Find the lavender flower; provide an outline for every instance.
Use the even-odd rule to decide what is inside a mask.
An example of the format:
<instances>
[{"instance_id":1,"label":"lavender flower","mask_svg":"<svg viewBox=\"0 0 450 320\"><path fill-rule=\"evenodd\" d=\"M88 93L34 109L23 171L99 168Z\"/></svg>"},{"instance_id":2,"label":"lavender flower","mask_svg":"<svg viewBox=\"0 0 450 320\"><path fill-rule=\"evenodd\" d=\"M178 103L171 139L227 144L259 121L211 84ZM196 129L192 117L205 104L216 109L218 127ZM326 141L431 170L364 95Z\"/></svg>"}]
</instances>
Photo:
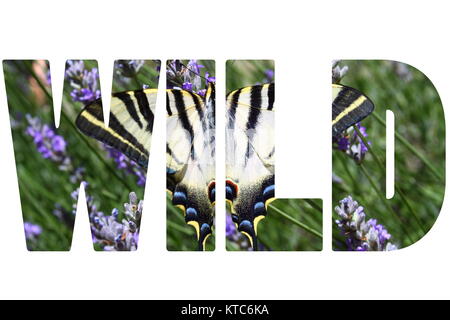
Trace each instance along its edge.
<instances>
[{"instance_id":1,"label":"lavender flower","mask_svg":"<svg viewBox=\"0 0 450 320\"><path fill-rule=\"evenodd\" d=\"M72 163L71 159L66 152L67 143L63 137L56 134L53 128L46 124L42 124L41 120L37 117L33 117L27 113L26 118L29 125L26 129L26 134L32 137L37 150L42 156L44 159L48 159L58 164L60 170L67 171L72 170Z\"/></svg>"},{"instance_id":2,"label":"lavender flower","mask_svg":"<svg viewBox=\"0 0 450 320\"><path fill-rule=\"evenodd\" d=\"M367 146L358 134L356 130L353 127L348 129L336 138L332 138L336 148L344 152L358 163L361 163L365 156L368 151L368 147L372 143L366 139L368 146ZM356 126L361 134L364 138L368 137L367 131L365 127L360 125L358 122L355 126Z\"/></svg>"},{"instance_id":3,"label":"lavender flower","mask_svg":"<svg viewBox=\"0 0 450 320\"><path fill-rule=\"evenodd\" d=\"M205 76L207 84L208 83L214 83L216 82L216 78L210 75L209 72L205 72Z\"/></svg>"},{"instance_id":4,"label":"lavender flower","mask_svg":"<svg viewBox=\"0 0 450 320\"><path fill-rule=\"evenodd\" d=\"M387 251L396 250L397 248L394 244L390 243L391 236L383 225L377 223L376 219L365 220L366 216L364 212L364 208L357 203L351 196L349 196L340 201L340 206L335 207L335 211L338 215L340 219L335 221L342 233L346 238L346 243L349 251Z\"/></svg>"},{"instance_id":5,"label":"lavender flower","mask_svg":"<svg viewBox=\"0 0 450 320\"><path fill-rule=\"evenodd\" d=\"M186 67L193 72L197 74L200 74L200 69L204 68L204 66L199 64L198 63L196 59L190 59Z\"/></svg>"},{"instance_id":6,"label":"lavender flower","mask_svg":"<svg viewBox=\"0 0 450 320\"><path fill-rule=\"evenodd\" d=\"M71 95L73 101L86 103L100 98L101 94L98 84L98 80L99 76L97 67L90 70L86 70L83 60L68 60L67 63L65 75L66 79L70 82L70 84L73 89L70 95Z\"/></svg>"},{"instance_id":7,"label":"lavender flower","mask_svg":"<svg viewBox=\"0 0 450 320\"><path fill-rule=\"evenodd\" d=\"M42 233L42 229L39 225L33 224L29 222L24 222L24 227L25 235L27 240L34 240Z\"/></svg>"},{"instance_id":8,"label":"lavender flower","mask_svg":"<svg viewBox=\"0 0 450 320\"><path fill-rule=\"evenodd\" d=\"M190 91L192 91L193 87L192 83L188 82L184 82L182 86L182 89Z\"/></svg>"},{"instance_id":9,"label":"lavender flower","mask_svg":"<svg viewBox=\"0 0 450 320\"><path fill-rule=\"evenodd\" d=\"M272 69L268 69L264 71L265 75L265 78L266 76L265 82L272 82L274 79L274 70Z\"/></svg>"},{"instance_id":10,"label":"lavender flower","mask_svg":"<svg viewBox=\"0 0 450 320\"><path fill-rule=\"evenodd\" d=\"M338 83L344 77L348 70L349 69L348 66L345 66L341 67L338 65L340 61L341 60L335 60L333 61L332 62L332 83Z\"/></svg>"},{"instance_id":11,"label":"lavender flower","mask_svg":"<svg viewBox=\"0 0 450 320\"><path fill-rule=\"evenodd\" d=\"M191 82L193 86L196 90L200 90L201 86L201 81L202 79L200 75L201 72L200 69L205 67L204 66L197 63L197 60L193 59L190 59L186 67L187 69L189 69L184 72L184 81L187 82Z\"/></svg>"},{"instance_id":12,"label":"lavender flower","mask_svg":"<svg viewBox=\"0 0 450 320\"><path fill-rule=\"evenodd\" d=\"M124 211L125 219L118 221L119 211L116 207L112 210L111 215L106 215L101 212L97 211L97 208L91 205L90 212L91 229L92 231L94 243L100 244L105 251L133 251L137 249L139 234L139 230L143 207L143 201L138 201L136 194L132 191L129 195L129 203L124 204L125 213Z\"/></svg>"},{"instance_id":13,"label":"lavender flower","mask_svg":"<svg viewBox=\"0 0 450 320\"><path fill-rule=\"evenodd\" d=\"M226 213L226 236L228 240L238 246L240 250L252 250L252 249L248 240L247 237L238 231L233 221L230 213Z\"/></svg>"},{"instance_id":14,"label":"lavender flower","mask_svg":"<svg viewBox=\"0 0 450 320\"><path fill-rule=\"evenodd\" d=\"M85 172L85 168L83 167L79 167L77 168L71 172L70 181L71 183L79 185L82 180L83 182Z\"/></svg>"},{"instance_id":15,"label":"lavender flower","mask_svg":"<svg viewBox=\"0 0 450 320\"><path fill-rule=\"evenodd\" d=\"M104 251L133 251L137 250L137 242L138 236L136 232L132 232L128 221L124 220L121 222L117 221L117 217L113 215L108 216L98 214L91 223L91 229L97 243L101 244Z\"/></svg>"},{"instance_id":16,"label":"lavender flower","mask_svg":"<svg viewBox=\"0 0 450 320\"><path fill-rule=\"evenodd\" d=\"M63 137L55 133L55 129L46 124L43 124L38 117L33 117L27 113L26 118L29 125L25 130L26 134L32 137L37 150L42 156L44 158L56 163L59 169L70 173L70 182L74 184L80 184L84 177L85 169L82 167L74 168L71 157L67 153L67 142Z\"/></svg>"},{"instance_id":17,"label":"lavender flower","mask_svg":"<svg viewBox=\"0 0 450 320\"><path fill-rule=\"evenodd\" d=\"M200 89L202 90L198 90L196 93L201 96L204 97L206 96L206 89Z\"/></svg>"},{"instance_id":18,"label":"lavender flower","mask_svg":"<svg viewBox=\"0 0 450 320\"><path fill-rule=\"evenodd\" d=\"M71 197L74 202L72 206L72 213L75 217L76 214L78 197L79 196L80 188L78 187L71 193ZM88 210L88 212L96 212L97 210L92 197L86 194L86 198ZM82 181L81 184L85 189L86 190L87 189L89 185L86 181Z\"/></svg>"},{"instance_id":19,"label":"lavender flower","mask_svg":"<svg viewBox=\"0 0 450 320\"><path fill-rule=\"evenodd\" d=\"M196 93L202 96L205 96L206 90L202 84L202 79L204 79L204 84L208 85L208 83L216 81L215 77L210 74L206 69L205 66L198 63L198 61L192 59L185 65L179 60L173 60L168 63L167 72L167 88L188 90ZM203 77L201 74L203 69L205 69L204 71L205 73Z\"/></svg>"},{"instance_id":20,"label":"lavender flower","mask_svg":"<svg viewBox=\"0 0 450 320\"><path fill-rule=\"evenodd\" d=\"M138 224L139 224L141 219L143 208L143 202L141 199L138 203L137 196L133 191L129 195L129 203L124 203L125 215L129 221L132 221Z\"/></svg>"},{"instance_id":21,"label":"lavender flower","mask_svg":"<svg viewBox=\"0 0 450 320\"><path fill-rule=\"evenodd\" d=\"M146 182L146 171L135 162L124 155L124 154L117 150L108 146L104 145L104 146L108 153L108 156L114 160L118 169L123 170L127 173L135 175L137 178L137 186L144 186Z\"/></svg>"},{"instance_id":22,"label":"lavender flower","mask_svg":"<svg viewBox=\"0 0 450 320\"><path fill-rule=\"evenodd\" d=\"M237 230L235 225L230 215L228 213L226 216L226 237L230 239L231 240L235 239L235 235L237 234Z\"/></svg>"},{"instance_id":23,"label":"lavender flower","mask_svg":"<svg viewBox=\"0 0 450 320\"><path fill-rule=\"evenodd\" d=\"M51 83L51 73L49 69L46 73L46 81L47 85L49 85L50 87Z\"/></svg>"}]
</instances>

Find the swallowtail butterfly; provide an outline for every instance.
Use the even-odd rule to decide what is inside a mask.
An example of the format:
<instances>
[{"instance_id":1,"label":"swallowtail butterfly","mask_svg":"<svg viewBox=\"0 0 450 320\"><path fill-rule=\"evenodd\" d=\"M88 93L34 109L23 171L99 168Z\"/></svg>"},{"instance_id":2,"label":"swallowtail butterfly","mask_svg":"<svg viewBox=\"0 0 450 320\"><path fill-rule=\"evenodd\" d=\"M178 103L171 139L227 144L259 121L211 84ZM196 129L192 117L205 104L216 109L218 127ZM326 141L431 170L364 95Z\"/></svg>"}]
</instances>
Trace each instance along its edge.
<instances>
[{"instance_id":1,"label":"swallowtail butterfly","mask_svg":"<svg viewBox=\"0 0 450 320\"><path fill-rule=\"evenodd\" d=\"M268 204L273 200L275 195L274 154L274 83L241 88L227 94L226 145L226 198L231 204L232 217L239 231L246 235L254 249L258 250L257 235L257 224L265 217ZM211 235L214 217L215 191L215 86L210 82L205 98L189 91L173 89L166 90L167 130L167 188L172 196L173 204L181 208L185 215L185 221L196 229L199 250L204 250L206 238ZM112 94L110 121L108 128L104 124L101 100L94 101L83 109L76 119L76 125L83 133L119 150L140 165L147 168L157 93L157 89L144 89ZM370 114L374 107L371 101L357 90L333 83L332 125L333 137Z\"/></svg>"}]
</instances>

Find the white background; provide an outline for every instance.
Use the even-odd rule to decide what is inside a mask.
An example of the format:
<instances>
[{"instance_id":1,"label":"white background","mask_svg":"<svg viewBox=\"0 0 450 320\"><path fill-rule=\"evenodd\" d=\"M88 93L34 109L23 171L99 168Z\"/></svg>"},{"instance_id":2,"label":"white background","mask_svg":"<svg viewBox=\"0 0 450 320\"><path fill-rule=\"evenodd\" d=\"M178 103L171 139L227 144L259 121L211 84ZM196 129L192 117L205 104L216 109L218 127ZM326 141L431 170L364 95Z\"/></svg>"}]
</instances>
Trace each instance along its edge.
<instances>
[{"instance_id":1,"label":"white background","mask_svg":"<svg viewBox=\"0 0 450 320\"><path fill-rule=\"evenodd\" d=\"M372 298L450 298L449 206L446 200L437 223L425 238L412 247L392 253L363 254L331 252L331 159L329 119L330 97L330 65L332 58L391 59L409 63L421 70L432 80L441 96L444 106L450 104L450 7L443 1L376 1L369 5L359 1L310 1L303 5L299 2L227 0L218 5L215 1L115 1L101 2L79 0L71 1L16 1L12 4L0 4L0 59L50 59L55 94L61 89L64 60L72 58L99 59L103 90L112 70L112 60L122 58L168 59L173 58L216 59L218 86L218 127L223 124L225 59L272 59L276 60L277 192L277 197L319 197L324 199L324 252L256 253L227 253L224 249L223 206L217 208L217 250L211 253L168 253L165 248L165 121L155 123L155 138L152 143L151 167L139 250L134 253L97 253L92 250L85 206L79 208L72 252L61 253L28 253L25 248L13 154L2 72L0 76L0 239L0 298L140 298L229 299ZM218 130L218 178L223 176L223 130ZM158 117L164 119L164 99L159 99ZM223 183L217 183L219 195Z\"/></svg>"}]
</instances>

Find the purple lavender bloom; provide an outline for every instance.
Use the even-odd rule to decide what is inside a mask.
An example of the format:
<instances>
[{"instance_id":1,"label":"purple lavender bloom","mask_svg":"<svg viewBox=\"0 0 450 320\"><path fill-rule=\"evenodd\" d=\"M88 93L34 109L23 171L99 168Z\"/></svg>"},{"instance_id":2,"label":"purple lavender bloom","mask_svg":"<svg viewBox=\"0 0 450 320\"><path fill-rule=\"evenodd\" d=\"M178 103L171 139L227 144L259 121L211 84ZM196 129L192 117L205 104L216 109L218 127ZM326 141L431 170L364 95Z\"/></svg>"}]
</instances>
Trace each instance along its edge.
<instances>
[{"instance_id":1,"label":"purple lavender bloom","mask_svg":"<svg viewBox=\"0 0 450 320\"><path fill-rule=\"evenodd\" d=\"M116 149L110 147L106 145L104 145L108 152L108 156L113 159L116 164L118 169L125 169L129 167L129 159L122 153Z\"/></svg>"},{"instance_id":2,"label":"purple lavender bloom","mask_svg":"<svg viewBox=\"0 0 450 320\"><path fill-rule=\"evenodd\" d=\"M248 240L248 238L238 231L235 224L232 219L231 213L227 212L226 217L226 236L228 241L241 250L252 250L252 249Z\"/></svg>"},{"instance_id":3,"label":"purple lavender bloom","mask_svg":"<svg viewBox=\"0 0 450 320\"><path fill-rule=\"evenodd\" d=\"M233 238L237 233L236 227L233 221L232 220L231 216L227 214L226 217L226 237L229 238Z\"/></svg>"},{"instance_id":4,"label":"purple lavender bloom","mask_svg":"<svg viewBox=\"0 0 450 320\"><path fill-rule=\"evenodd\" d=\"M340 137L337 142L338 146L338 149L345 152L347 151L350 145L349 140L347 137Z\"/></svg>"},{"instance_id":5,"label":"purple lavender bloom","mask_svg":"<svg viewBox=\"0 0 450 320\"><path fill-rule=\"evenodd\" d=\"M39 225L33 224L29 222L25 222L24 224L24 228L25 234L27 240L33 240L37 238L42 232L42 228Z\"/></svg>"},{"instance_id":6,"label":"purple lavender bloom","mask_svg":"<svg viewBox=\"0 0 450 320\"><path fill-rule=\"evenodd\" d=\"M70 178L70 182L74 184L78 184L83 180L85 172L85 168L81 167L79 167L77 168L71 172Z\"/></svg>"},{"instance_id":7,"label":"purple lavender bloom","mask_svg":"<svg viewBox=\"0 0 450 320\"><path fill-rule=\"evenodd\" d=\"M53 149L57 152L65 152L66 146L67 144L63 137L59 136L55 136L52 140L52 145Z\"/></svg>"},{"instance_id":8,"label":"purple lavender bloom","mask_svg":"<svg viewBox=\"0 0 450 320\"><path fill-rule=\"evenodd\" d=\"M104 144L104 148L108 151L108 156L114 160L118 169L123 170L128 174L134 174L137 178L137 186L144 186L146 182L146 171L135 162L131 160L127 157L121 152L116 149L110 147Z\"/></svg>"},{"instance_id":9,"label":"purple lavender bloom","mask_svg":"<svg viewBox=\"0 0 450 320\"><path fill-rule=\"evenodd\" d=\"M357 132L354 128L349 128L346 132L342 133L339 137L332 139L337 145L337 149L338 149L344 152L357 162L360 163L364 158L369 149L364 142L360 137ZM364 138L368 137L367 131L365 127L360 125L360 123L354 124L358 129ZM370 146L372 142L367 141L368 145Z\"/></svg>"},{"instance_id":10,"label":"purple lavender bloom","mask_svg":"<svg viewBox=\"0 0 450 320\"><path fill-rule=\"evenodd\" d=\"M48 85L51 85L51 74L50 69L48 72L47 70L46 77L46 81Z\"/></svg>"},{"instance_id":11,"label":"purple lavender bloom","mask_svg":"<svg viewBox=\"0 0 450 320\"><path fill-rule=\"evenodd\" d=\"M124 211L125 219L118 221L119 211L117 208L112 209L111 215L106 215L101 212L97 211L96 207L92 207L92 197L88 205L90 204L90 215L91 227L94 243L100 244L100 245L104 251L133 251L137 249L137 247L139 236L139 229L143 208L143 201L138 201L136 194L132 191L129 195L130 202L124 204L125 213Z\"/></svg>"},{"instance_id":12,"label":"purple lavender bloom","mask_svg":"<svg viewBox=\"0 0 450 320\"><path fill-rule=\"evenodd\" d=\"M340 201L340 205L334 208L339 217L335 222L345 237L347 246L349 251L387 251L396 250L398 247L389 242L391 236L383 225L377 223L377 219L370 219L366 221L366 216L364 212L364 208L357 203L350 195Z\"/></svg>"},{"instance_id":13,"label":"purple lavender bloom","mask_svg":"<svg viewBox=\"0 0 450 320\"><path fill-rule=\"evenodd\" d=\"M199 64L197 60L189 60L187 64L183 64L180 60L173 60L168 63L167 68L167 88L172 89L181 89L193 92L205 98L206 92L205 85L208 85L210 83L215 83L216 78L209 73L206 69L204 65ZM204 72L205 72L204 76L201 75L202 69L205 69Z\"/></svg>"},{"instance_id":14,"label":"purple lavender bloom","mask_svg":"<svg viewBox=\"0 0 450 320\"><path fill-rule=\"evenodd\" d=\"M68 81L73 89L70 95L71 95L73 101L86 103L100 98L101 95L98 84L98 80L99 76L97 67L90 70L86 70L83 60L68 60L67 62L65 76Z\"/></svg>"},{"instance_id":15,"label":"purple lavender bloom","mask_svg":"<svg viewBox=\"0 0 450 320\"><path fill-rule=\"evenodd\" d=\"M139 186L145 186L146 182L146 174L140 167L136 166L135 167L133 171L133 173L137 178L137 182L135 183Z\"/></svg>"},{"instance_id":16,"label":"purple lavender bloom","mask_svg":"<svg viewBox=\"0 0 450 320\"><path fill-rule=\"evenodd\" d=\"M332 62L332 83L338 83L345 75L348 71L348 66L339 66L340 60L335 60L333 61Z\"/></svg>"},{"instance_id":17,"label":"purple lavender bloom","mask_svg":"<svg viewBox=\"0 0 450 320\"><path fill-rule=\"evenodd\" d=\"M192 83L193 89L196 91L201 89L202 81L200 74L201 73L200 69L205 67L204 66L197 63L197 60L192 59L194 60L189 60L189 61L186 67L189 70L187 70L183 73L184 77L184 82L187 82Z\"/></svg>"},{"instance_id":18,"label":"purple lavender bloom","mask_svg":"<svg viewBox=\"0 0 450 320\"><path fill-rule=\"evenodd\" d=\"M358 135L358 141L361 146L361 153L363 154L367 153L368 149L368 148L360 137ZM361 126L360 123L357 123L356 125L358 128L361 134L365 139L368 135L366 131L366 127ZM366 142L370 145L372 143L369 141ZM356 132L355 134L357 135Z\"/></svg>"},{"instance_id":19,"label":"purple lavender bloom","mask_svg":"<svg viewBox=\"0 0 450 320\"><path fill-rule=\"evenodd\" d=\"M216 78L212 76L210 76L209 72L205 72L206 83L208 84L209 83L214 83L216 82Z\"/></svg>"},{"instance_id":20,"label":"purple lavender bloom","mask_svg":"<svg viewBox=\"0 0 450 320\"><path fill-rule=\"evenodd\" d=\"M84 103L95 100L100 98L100 92L99 90L93 91L89 88L82 88L80 89L73 89L73 90L70 94L72 98L73 101L78 102L82 102Z\"/></svg>"},{"instance_id":21,"label":"purple lavender bloom","mask_svg":"<svg viewBox=\"0 0 450 320\"><path fill-rule=\"evenodd\" d=\"M391 239L391 235L389 234L387 230L383 225L379 224L377 224L377 220L375 219L369 219L367 222L368 225L376 231L376 233L375 233L381 246L382 246L386 243Z\"/></svg>"},{"instance_id":22,"label":"purple lavender bloom","mask_svg":"<svg viewBox=\"0 0 450 320\"><path fill-rule=\"evenodd\" d=\"M269 82L273 81L274 77L274 70L270 69L266 69L268 70L264 70L266 71L264 72L267 80L267 82Z\"/></svg>"},{"instance_id":23,"label":"purple lavender bloom","mask_svg":"<svg viewBox=\"0 0 450 320\"><path fill-rule=\"evenodd\" d=\"M190 59L187 65L187 69L188 68L192 71L198 74L200 73L200 69L205 67L202 65L198 64L196 59Z\"/></svg>"},{"instance_id":24,"label":"purple lavender bloom","mask_svg":"<svg viewBox=\"0 0 450 320\"><path fill-rule=\"evenodd\" d=\"M68 60L66 64L66 68L65 75L66 79L76 82L76 84L80 84L82 80L83 73L85 68L84 63L84 61L80 60Z\"/></svg>"},{"instance_id":25,"label":"purple lavender bloom","mask_svg":"<svg viewBox=\"0 0 450 320\"><path fill-rule=\"evenodd\" d=\"M190 91L193 89L193 84L189 82L184 82L182 86L182 89Z\"/></svg>"},{"instance_id":26,"label":"purple lavender bloom","mask_svg":"<svg viewBox=\"0 0 450 320\"><path fill-rule=\"evenodd\" d=\"M26 117L29 125L26 129L26 134L32 137L37 150L42 156L43 158L48 159L58 164L60 169L64 171L68 171L72 170L72 163L70 157L66 153L66 149L67 143L63 137L56 134L55 131L46 124L43 124L38 117L33 118L31 115L27 114Z\"/></svg>"}]
</instances>

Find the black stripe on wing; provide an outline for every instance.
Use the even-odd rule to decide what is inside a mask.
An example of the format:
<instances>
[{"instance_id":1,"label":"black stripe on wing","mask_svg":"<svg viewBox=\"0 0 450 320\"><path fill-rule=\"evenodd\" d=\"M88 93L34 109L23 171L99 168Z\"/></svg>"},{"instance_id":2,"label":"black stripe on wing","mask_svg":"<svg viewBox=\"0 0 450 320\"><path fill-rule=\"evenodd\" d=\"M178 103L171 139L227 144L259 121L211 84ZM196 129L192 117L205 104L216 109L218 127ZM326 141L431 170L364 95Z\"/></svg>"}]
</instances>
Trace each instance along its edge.
<instances>
[{"instance_id":1,"label":"black stripe on wing","mask_svg":"<svg viewBox=\"0 0 450 320\"><path fill-rule=\"evenodd\" d=\"M122 93L117 93L112 96L116 97L121 100L126 107L127 110L129 114L132 118L139 126L142 130L143 126L143 125L138 114L136 107L133 101L132 100L131 95L127 92L120 92Z\"/></svg>"},{"instance_id":2,"label":"black stripe on wing","mask_svg":"<svg viewBox=\"0 0 450 320\"><path fill-rule=\"evenodd\" d=\"M231 100L230 107L228 111L229 117L234 121L230 121L229 126L230 129L234 129L235 127L235 117L238 106L239 101L239 97L242 90L242 88L230 93L227 97L227 99L230 98Z\"/></svg>"},{"instance_id":3,"label":"black stripe on wing","mask_svg":"<svg viewBox=\"0 0 450 320\"><path fill-rule=\"evenodd\" d=\"M353 88L341 85L333 84L333 94L334 98L332 104L332 133L334 138L343 131L362 120L374 111L374 105L370 99L357 90Z\"/></svg>"},{"instance_id":4,"label":"black stripe on wing","mask_svg":"<svg viewBox=\"0 0 450 320\"><path fill-rule=\"evenodd\" d=\"M134 92L134 96L138 104L139 110L146 122L146 126L145 130L151 133L152 133L153 124L154 120L154 114L151 109L147 96L143 90L138 90Z\"/></svg>"},{"instance_id":5,"label":"black stripe on wing","mask_svg":"<svg viewBox=\"0 0 450 320\"><path fill-rule=\"evenodd\" d=\"M75 122L79 130L86 135L102 142L109 146L114 148L120 151L144 168L147 168L148 162L149 152L118 120L114 114L118 112L116 111L110 113L110 124L108 128L104 125L104 120L101 100L99 99L86 106L78 116ZM129 110L129 105L126 109ZM128 101L132 101L125 98Z\"/></svg>"},{"instance_id":6,"label":"black stripe on wing","mask_svg":"<svg viewBox=\"0 0 450 320\"><path fill-rule=\"evenodd\" d=\"M276 84L272 83L269 85L268 94L268 110L272 110L274 106L275 94L275 85Z\"/></svg>"},{"instance_id":7,"label":"black stripe on wing","mask_svg":"<svg viewBox=\"0 0 450 320\"><path fill-rule=\"evenodd\" d=\"M192 141L194 136L192 125L189 120L188 116L185 110L186 107L183 95L183 92L180 90L173 90L172 93L174 97L175 101L175 108L176 106L178 116L180 120L182 126L189 134L189 140Z\"/></svg>"}]
</instances>

